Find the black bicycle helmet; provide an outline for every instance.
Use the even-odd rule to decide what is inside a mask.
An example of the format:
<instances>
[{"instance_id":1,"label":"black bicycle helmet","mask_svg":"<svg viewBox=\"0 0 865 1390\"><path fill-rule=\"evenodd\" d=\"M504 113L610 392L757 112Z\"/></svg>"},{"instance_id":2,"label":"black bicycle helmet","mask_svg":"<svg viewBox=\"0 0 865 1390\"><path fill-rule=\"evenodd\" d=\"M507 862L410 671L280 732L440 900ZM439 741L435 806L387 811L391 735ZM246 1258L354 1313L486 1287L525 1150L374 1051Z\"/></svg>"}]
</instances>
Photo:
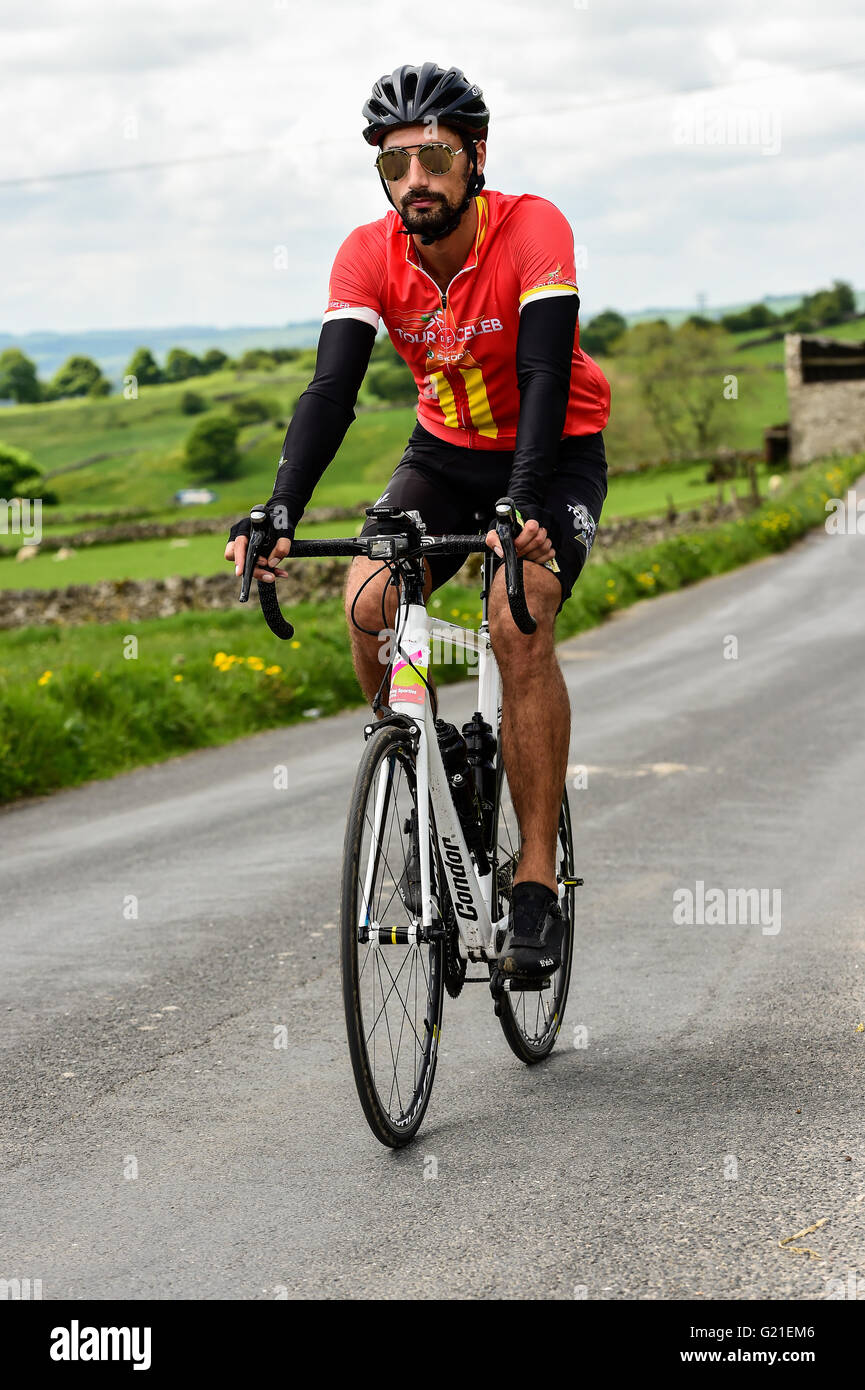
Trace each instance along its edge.
<instances>
[{"instance_id":1,"label":"black bicycle helmet","mask_svg":"<svg viewBox=\"0 0 865 1390\"><path fill-rule=\"evenodd\" d=\"M450 234L458 224L474 197L484 187L484 175L478 173L475 140L485 137L490 117L481 89L471 83L460 69L453 67L446 69L428 61L420 66L402 65L376 82L362 113L368 124L362 134L369 144L378 145L386 131L397 127L422 123L427 117L435 117L462 133L472 167L463 203L449 222L437 235L421 237L422 244L430 244ZM386 181L381 177L386 196L393 203Z\"/></svg>"}]
</instances>

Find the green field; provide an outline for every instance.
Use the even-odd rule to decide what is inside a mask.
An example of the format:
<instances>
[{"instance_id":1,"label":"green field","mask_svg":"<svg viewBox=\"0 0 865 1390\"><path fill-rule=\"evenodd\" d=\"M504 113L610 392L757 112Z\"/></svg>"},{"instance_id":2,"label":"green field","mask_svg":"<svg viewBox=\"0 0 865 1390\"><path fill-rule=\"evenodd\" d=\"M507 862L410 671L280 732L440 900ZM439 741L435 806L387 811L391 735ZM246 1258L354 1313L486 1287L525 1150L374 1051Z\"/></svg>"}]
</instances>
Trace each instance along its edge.
<instances>
[{"instance_id":1,"label":"green field","mask_svg":"<svg viewBox=\"0 0 865 1390\"><path fill-rule=\"evenodd\" d=\"M0 632L0 756L4 769L0 800L35 795L165 758L190 749L224 743L255 731L333 712L361 701L352 668L341 601L298 604L289 614L296 627L295 641L281 644L268 632L254 604L222 613L193 613L135 624L131 635L129 622L73 628L43 627ZM591 627L624 606L784 549L809 528L823 523L826 498L839 495L865 471L865 455L812 466L787 480L783 495L743 518L694 535L680 534L657 545L603 556L595 552L556 625L559 639ZM431 610L462 624L475 623L479 607L477 582L469 589L449 583L432 598ZM438 683L463 677L465 668L457 664L436 669ZM128 637L134 636L138 647L131 653Z\"/></svg>"},{"instance_id":2,"label":"green field","mask_svg":"<svg viewBox=\"0 0 865 1390\"><path fill-rule=\"evenodd\" d=\"M0 589L49 588L95 583L102 579L158 579L172 575L189 576L231 572L223 557L226 535L202 535L179 539L152 539L82 548L63 561L56 559L56 552L46 551L21 564L13 558L0 558ZM680 511L717 496L718 484L705 482L706 466L705 462L658 472L611 478L603 519L656 515L665 510L670 496ZM359 508L357 522L343 521L300 525L297 536L307 538L357 535L364 519ZM329 480L320 487L314 500L319 505L337 505L330 490L334 486L346 495L340 497L338 505L350 505L357 500L359 485ZM362 500L372 500L389 475L389 462L378 479L369 478ZM365 442L371 417L361 416L354 428L360 443ZM745 480L737 480L736 489L741 496L748 489ZM762 466L757 470L765 488L767 470ZM347 496L353 486L354 498Z\"/></svg>"},{"instance_id":3,"label":"green field","mask_svg":"<svg viewBox=\"0 0 865 1390\"><path fill-rule=\"evenodd\" d=\"M225 372L183 383L142 388L137 399L68 400L37 406L15 406L0 412L0 441L30 452L58 494L63 512L135 509L162 517L224 515L269 495L284 432L279 424L249 425L241 432L242 476L232 482L213 485L219 500L204 507L178 508L173 501L175 491L190 484L182 449L196 418L181 414L179 400L187 388L203 396L212 411L227 411L230 402L216 397L267 396L286 420L311 374L311 354L301 363L284 364L272 372ZM316 491L313 504L350 505L381 486L398 460L415 419L412 406L379 408L363 387L357 420ZM741 353L739 400L723 402L724 442L735 448L760 448L763 427L787 416L783 373L759 369L782 361L782 343ZM642 409L626 367L615 360L604 363L613 383L613 410L606 436L608 458L613 465L661 452L642 418ZM844 325L837 336L853 336L857 325ZM44 522L51 529L51 509L45 509Z\"/></svg>"},{"instance_id":4,"label":"green field","mask_svg":"<svg viewBox=\"0 0 865 1390\"><path fill-rule=\"evenodd\" d=\"M302 361L283 364L273 371L225 372L183 383L142 388L138 399L69 400L34 407L16 406L0 412L0 440L30 452L60 497L60 506L42 511L45 537L74 534L76 513L103 513L107 525L118 510L166 523L196 517L242 516L252 503L270 496L285 421L310 377L314 355L308 352ZM142 540L81 549L61 562L49 551L23 564L0 557L0 589L49 588L113 579L220 573L224 566L222 536L196 536L171 540ZM357 507L359 520L301 527L300 535L353 534L362 519L360 508L380 493L402 453L415 419L414 407L376 405L363 388L356 421L313 495L311 506ZM184 464L184 443L197 418L181 414L179 400L186 389L202 395L213 410L227 411L230 402L216 397L267 396L282 413L282 420L250 425L241 430L242 476L213 486L218 500L204 506L180 507L172 501L176 491L191 483ZM787 418L786 387L782 370L783 341L748 350L740 346L752 333L731 337L731 368L738 375L738 399L721 401L722 443L732 448L760 448L765 427ZM705 482L705 464L691 463L647 474L611 478L604 519L656 514L665 510L670 499L682 510L716 495L716 486ZM650 428L626 362L615 359L603 362L613 385L613 409L605 437L610 465L657 457L661 449ZM829 330L840 339L852 340L865 334L865 319ZM3 545L14 547L19 538L2 536ZM62 472L96 455L105 457ZM83 523L89 531L100 524L92 519Z\"/></svg>"},{"instance_id":5,"label":"green field","mask_svg":"<svg viewBox=\"0 0 865 1390\"><path fill-rule=\"evenodd\" d=\"M745 360L754 363L784 365L784 344L783 340L743 349L743 344L763 335L759 332L751 331L731 335ZM817 331L813 336L821 336L848 342L865 340L865 316L858 319Z\"/></svg>"}]
</instances>

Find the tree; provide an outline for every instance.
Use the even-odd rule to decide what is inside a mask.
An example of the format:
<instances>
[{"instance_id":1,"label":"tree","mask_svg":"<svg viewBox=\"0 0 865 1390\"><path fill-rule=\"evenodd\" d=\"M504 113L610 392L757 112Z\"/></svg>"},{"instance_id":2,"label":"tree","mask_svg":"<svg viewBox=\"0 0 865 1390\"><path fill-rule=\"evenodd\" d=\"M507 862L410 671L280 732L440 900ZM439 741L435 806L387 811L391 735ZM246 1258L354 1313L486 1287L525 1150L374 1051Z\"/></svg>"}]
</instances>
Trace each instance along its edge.
<instances>
[{"instance_id":1,"label":"tree","mask_svg":"<svg viewBox=\"0 0 865 1390\"><path fill-rule=\"evenodd\" d=\"M279 407L277 402L269 398L250 396L233 401L230 406L230 412L240 427L253 423L257 423L276 418L279 414Z\"/></svg>"},{"instance_id":2,"label":"tree","mask_svg":"<svg viewBox=\"0 0 865 1390\"><path fill-rule=\"evenodd\" d=\"M627 322L617 311L606 310L592 318L585 327L580 329L580 346L591 355L607 355L611 350L615 342L623 336L627 329Z\"/></svg>"},{"instance_id":3,"label":"tree","mask_svg":"<svg viewBox=\"0 0 865 1390\"><path fill-rule=\"evenodd\" d=\"M366 384L370 393L382 401L412 403L417 398L417 390L412 375L401 360L398 366L383 362L372 364L366 375Z\"/></svg>"},{"instance_id":4,"label":"tree","mask_svg":"<svg viewBox=\"0 0 865 1390\"><path fill-rule=\"evenodd\" d=\"M238 425L226 415L214 415L198 422L187 439L185 449L187 470L200 482L223 481L237 476L240 469L241 459L237 446Z\"/></svg>"},{"instance_id":5,"label":"tree","mask_svg":"<svg viewBox=\"0 0 865 1390\"><path fill-rule=\"evenodd\" d=\"M57 397L76 397L99 394L99 383L104 380L102 372L97 363L88 357L80 355L72 355L55 374L50 386Z\"/></svg>"},{"instance_id":6,"label":"tree","mask_svg":"<svg viewBox=\"0 0 865 1390\"><path fill-rule=\"evenodd\" d=\"M44 486L44 477L29 453L0 442L0 496L7 500L17 496L39 497L47 505L54 505L57 500L56 494Z\"/></svg>"},{"instance_id":7,"label":"tree","mask_svg":"<svg viewBox=\"0 0 865 1390\"><path fill-rule=\"evenodd\" d=\"M818 290L812 295L804 296L799 306L788 315L792 332L813 332L822 327L828 327L842 322L856 313L856 302L855 293L851 285L847 282L836 279L831 289Z\"/></svg>"},{"instance_id":8,"label":"tree","mask_svg":"<svg viewBox=\"0 0 865 1390\"><path fill-rule=\"evenodd\" d=\"M38 380L35 364L17 348L9 348L0 353L0 399L12 399L19 403L38 403L42 398L42 388Z\"/></svg>"},{"instance_id":9,"label":"tree","mask_svg":"<svg viewBox=\"0 0 865 1390\"><path fill-rule=\"evenodd\" d=\"M150 349L146 347L139 347L132 356L125 370L125 375L135 377L139 386L159 384L163 379L163 374L156 361Z\"/></svg>"},{"instance_id":10,"label":"tree","mask_svg":"<svg viewBox=\"0 0 865 1390\"><path fill-rule=\"evenodd\" d=\"M836 279L832 282L839 308L845 314L856 314L857 310L855 292L851 283Z\"/></svg>"},{"instance_id":11,"label":"tree","mask_svg":"<svg viewBox=\"0 0 865 1390\"><path fill-rule=\"evenodd\" d=\"M169 352L166 359L164 376L166 381L178 382L204 374L203 364L195 355L180 347L174 347Z\"/></svg>"},{"instance_id":12,"label":"tree","mask_svg":"<svg viewBox=\"0 0 865 1390\"><path fill-rule=\"evenodd\" d=\"M666 325L638 324L628 334L627 349L638 382L641 398L664 444L671 453L680 457L703 456L720 437L724 381L728 360L728 339L724 331L716 325L704 328L685 323L675 332Z\"/></svg>"},{"instance_id":13,"label":"tree","mask_svg":"<svg viewBox=\"0 0 865 1390\"><path fill-rule=\"evenodd\" d=\"M206 351L201 361L202 367L205 374L210 374L219 371L229 364L230 360L227 354L218 348L211 348Z\"/></svg>"},{"instance_id":14,"label":"tree","mask_svg":"<svg viewBox=\"0 0 865 1390\"><path fill-rule=\"evenodd\" d=\"M187 415L201 414L207 410L207 403L201 395L191 390L187 390L182 395L180 401L180 408L181 412Z\"/></svg>"},{"instance_id":15,"label":"tree","mask_svg":"<svg viewBox=\"0 0 865 1390\"><path fill-rule=\"evenodd\" d=\"M238 369L242 371L259 370L274 370L277 364L273 355L267 350L258 348L248 350L240 357L237 363Z\"/></svg>"},{"instance_id":16,"label":"tree","mask_svg":"<svg viewBox=\"0 0 865 1390\"><path fill-rule=\"evenodd\" d=\"M745 310L723 315L720 321L721 327L728 332L740 332L757 330L769 327L780 322L780 318L772 312L766 304L760 302L753 304Z\"/></svg>"}]
</instances>

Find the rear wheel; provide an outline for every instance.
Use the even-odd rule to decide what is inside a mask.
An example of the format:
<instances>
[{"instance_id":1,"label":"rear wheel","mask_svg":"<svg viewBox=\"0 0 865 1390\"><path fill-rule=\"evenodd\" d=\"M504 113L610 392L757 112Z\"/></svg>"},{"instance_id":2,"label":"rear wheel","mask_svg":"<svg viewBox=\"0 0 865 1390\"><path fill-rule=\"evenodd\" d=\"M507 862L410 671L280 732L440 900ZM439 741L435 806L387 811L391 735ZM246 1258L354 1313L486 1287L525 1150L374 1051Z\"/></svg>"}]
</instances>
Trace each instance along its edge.
<instances>
[{"instance_id":1,"label":"rear wheel","mask_svg":"<svg viewBox=\"0 0 865 1390\"><path fill-rule=\"evenodd\" d=\"M415 939L415 927L420 933L420 913L411 911L413 874L408 868L417 808L415 757L409 732L392 726L370 736L359 767L347 824L343 864L341 924L341 962L343 993L349 1049L360 1102L373 1133L384 1144L396 1148L410 1142L420 1126L428 1104L435 1071L442 1013L444 963L441 930L430 943ZM433 821L430 825L432 891L435 900L439 881Z\"/></svg>"},{"instance_id":2,"label":"rear wheel","mask_svg":"<svg viewBox=\"0 0 865 1390\"><path fill-rule=\"evenodd\" d=\"M559 901L565 921L561 966L552 977L547 988L539 990L505 989L500 1001L499 1016L503 1031L511 1049L524 1063L533 1064L546 1058L552 1050L560 1029L567 1000L573 952L575 888L571 885L566 887ZM509 911L515 871L520 858L521 840L519 826L509 791L505 772L500 763L497 784L497 800L494 824L498 916L503 916ZM559 883L574 879L574 861L569 806L566 787L563 796L557 836L556 871Z\"/></svg>"}]
</instances>

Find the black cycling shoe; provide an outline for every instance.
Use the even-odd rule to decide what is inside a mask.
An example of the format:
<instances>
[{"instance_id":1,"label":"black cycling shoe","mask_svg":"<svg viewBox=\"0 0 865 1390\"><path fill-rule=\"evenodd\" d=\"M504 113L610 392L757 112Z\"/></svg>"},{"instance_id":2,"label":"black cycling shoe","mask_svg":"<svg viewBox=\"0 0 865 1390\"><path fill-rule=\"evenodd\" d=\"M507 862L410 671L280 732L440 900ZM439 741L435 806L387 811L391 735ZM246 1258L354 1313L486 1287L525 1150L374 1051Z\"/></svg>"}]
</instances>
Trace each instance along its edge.
<instances>
[{"instance_id":1,"label":"black cycling shoe","mask_svg":"<svg viewBox=\"0 0 865 1390\"><path fill-rule=\"evenodd\" d=\"M535 982L549 978L561 965L565 925L557 895L544 885L531 881L525 881L514 886L511 903L511 921L498 960L500 970L515 981L522 979Z\"/></svg>"}]
</instances>

